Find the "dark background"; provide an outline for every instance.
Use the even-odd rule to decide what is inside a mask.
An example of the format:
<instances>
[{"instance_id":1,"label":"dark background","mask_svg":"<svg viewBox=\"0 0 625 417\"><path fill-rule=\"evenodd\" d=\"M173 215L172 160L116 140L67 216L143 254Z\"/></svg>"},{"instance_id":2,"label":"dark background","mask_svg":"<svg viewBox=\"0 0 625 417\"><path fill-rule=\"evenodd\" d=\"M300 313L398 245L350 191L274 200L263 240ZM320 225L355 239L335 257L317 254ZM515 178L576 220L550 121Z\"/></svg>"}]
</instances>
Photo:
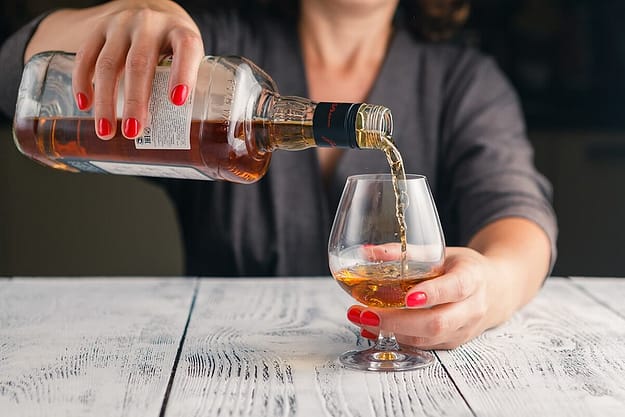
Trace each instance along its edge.
<instances>
[{"instance_id":1,"label":"dark background","mask_svg":"<svg viewBox=\"0 0 625 417\"><path fill-rule=\"evenodd\" d=\"M625 0L473 0L470 20L457 38L458 42L472 45L494 56L519 92L527 121L529 135L536 149L536 164L554 185L554 204L560 223L559 256L554 275L625 276L625 218L625 198L621 189L625 179ZM181 250L177 226L170 203L160 190L136 178L66 174L37 166L17 153L10 139L10 122L3 120L0 138L0 275L79 275L83 274L174 275L182 273ZM51 7L81 7L99 2L86 0L57 0L53 3L41 0L26 0L2 5L0 11L0 41L38 13ZM198 5L201 1L187 0L183 5Z\"/></svg>"}]
</instances>

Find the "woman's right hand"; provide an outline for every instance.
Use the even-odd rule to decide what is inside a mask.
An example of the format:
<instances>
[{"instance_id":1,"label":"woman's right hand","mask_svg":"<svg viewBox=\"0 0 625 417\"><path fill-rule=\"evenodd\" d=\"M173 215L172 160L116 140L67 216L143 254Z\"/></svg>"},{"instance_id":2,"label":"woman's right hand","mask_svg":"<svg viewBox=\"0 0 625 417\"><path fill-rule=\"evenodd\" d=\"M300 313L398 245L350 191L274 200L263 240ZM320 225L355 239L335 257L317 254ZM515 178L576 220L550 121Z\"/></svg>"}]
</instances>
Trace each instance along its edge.
<instances>
[{"instance_id":1,"label":"woman's right hand","mask_svg":"<svg viewBox=\"0 0 625 417\"><path fill-rule=\"evenodd\" d=\"M77 52L72 84L75 99L80 110L93 109L97 135L103 139L111 139L116 133L118 116L122 119L122 134L129 139L133 139L141 133L147 119L148 105L156 66L160 55L171 53L173 57L168 89L172 104L183 105L196 82L197 72L204 50L199 30L193 20L182 7L170 0L117 0L95 7L79 10L63 10L52 14L43 20L27 49L27 57L37 52L54 49ZM122 115L116 115L117 87L122 73L124 77L124 98ZM72 28L72 36L62 35L68 32L67 28Z\"/></svg>"}]
</instances>

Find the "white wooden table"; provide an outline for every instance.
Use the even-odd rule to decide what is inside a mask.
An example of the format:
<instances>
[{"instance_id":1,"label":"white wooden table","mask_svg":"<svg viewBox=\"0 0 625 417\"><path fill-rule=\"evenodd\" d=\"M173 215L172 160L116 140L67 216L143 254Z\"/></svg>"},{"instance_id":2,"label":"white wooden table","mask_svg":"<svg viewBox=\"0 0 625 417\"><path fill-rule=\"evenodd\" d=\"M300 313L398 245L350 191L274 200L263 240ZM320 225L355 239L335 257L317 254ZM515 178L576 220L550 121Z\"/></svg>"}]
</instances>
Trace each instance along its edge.
<instances>
[{"instance_id":1,"label":"white wooden table","mask_svg":"<svg viewBox=\"0 0 625 417\"><path fill-rule=\"evenodd\" d=\"M0 280L0 416L152 416L498 416L625 416L625 279L587 278L550 278L537 299L502 326L453 351L436 351L438 363L425 369L402 373L371 373L345 370L335 361L340 352L367 344L345 318L345 309L352 302L330 278L288 279L123 279L119 278L55 279L14 278Z\"/></svg>"}]
</instances>

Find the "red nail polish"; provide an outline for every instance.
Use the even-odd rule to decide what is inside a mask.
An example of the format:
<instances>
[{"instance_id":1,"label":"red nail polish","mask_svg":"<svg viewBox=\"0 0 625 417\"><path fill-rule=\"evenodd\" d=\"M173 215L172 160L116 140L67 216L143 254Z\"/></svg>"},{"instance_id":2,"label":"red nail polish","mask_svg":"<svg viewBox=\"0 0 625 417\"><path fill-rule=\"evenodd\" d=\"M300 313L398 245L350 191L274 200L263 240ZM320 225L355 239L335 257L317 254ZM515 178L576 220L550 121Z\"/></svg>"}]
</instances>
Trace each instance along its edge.
<instances>
[{"instance_id":1,"label":"red nail polish","mask_svg":"<svg viewBox=\"0 0 625 417\"><path fill-rule=\"evenodd\" d=\"M361 332L361 336L368 339L377 339L378 337L378 335L372 333L365 329L362 329Z\"/></svg>"},{"instance_id":2,"label":"red nail polish","mask_svg":"<svg viewBox=\"0 0 625 417\"><path fill-rule=\"evenodd\" d=\"M406 301L406 306L409 307L416 307L425 305L427 301L427 295L423 292L415 292L408 295L407 294Z\"/></svg>"},{"instance_id":3,"label":"red nail polish","mask_svg":"<svg viewBox=\"0 0 625 417\"><path fill-rule=\"evenodd\" d=\"M129 118L124 121L123 129L124 135L128 138L134 138L138 135L139 131L139 123L137 119L133 118Z\"/></svg>"},{"instance_id":4,"label":"red nail polish","mask_svg":"<svg viewBox=\"0 0 625 417\"><path fill-rule=\"evenodd\" d=\"M348 310L347 315L348 320L354 323L359 324L360 324L360 320L361 310L357 308L353 307Z\"/></svg>"},{"instance_id":5,"label":"red nail polish","mask_svg":"<svg viewBox=\"0 0 625 417\"><path fill-rule=\"evenodd\" d=\"M367 326L371 326L375 327L379 326L380 322L380 319L378 315L370 311L365 311L361 314L360 319L360 323Z\"/></svg>"},{"instance_id":6,"label":"red nail polish","mask_svg":"<svg viewBox=\"0 0 625 417\"><path fill-rule=\"evenodd\" d=\"M85 110L88 106L88 100L86 95L82 93L77 93L76 95L76 99L77 105L80 110Z\"/></svg>"},{"instance_id":7,"label":"red nail polish","mask_svg":"<svg viewBox=\"0 0 625 417\"><path fill-rule=\"evenodd\" d=\"M171 100L173 104L180 106L184 104L187 98L188 94L188 87L184 84L180 84L173 88L173 89L171 93Z\"/></svg>"},{"instance_id":8,"label":"red nail polish","mask_svg":"<svg viewBox=\"0 0 625 417\"><path fill-rule=\"evenodd\" d=\"M102 137L110 135L112 128L111 122L104 118L102 118L98 120L98 128L97 126L98 131L98 135Z\"/></svg>"}]
</instances>

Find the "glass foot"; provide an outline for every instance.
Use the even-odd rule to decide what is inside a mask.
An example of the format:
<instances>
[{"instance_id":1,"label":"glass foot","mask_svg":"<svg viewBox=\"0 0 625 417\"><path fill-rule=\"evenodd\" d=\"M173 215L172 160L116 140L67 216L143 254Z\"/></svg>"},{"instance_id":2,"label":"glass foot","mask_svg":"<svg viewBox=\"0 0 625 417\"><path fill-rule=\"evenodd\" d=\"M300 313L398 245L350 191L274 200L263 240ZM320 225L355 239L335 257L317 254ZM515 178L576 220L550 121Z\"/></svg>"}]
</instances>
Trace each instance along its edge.
<instances>
[{"instance_id":1,"label":"glass foot","mask_svg":"<svg viewBox=\"0 0 625 417\"><path fill-rule=\"evenodd\" d=\"M368 349L360 351L349 351L342 354L339 358L340 363L349 368L361 370L378 371L405 371L418 369L431 365L435 360L435 356L431 353L427 351L413 350L405 350L401 349L396 351L381 350L373 347Z\"/></svg>"}]
</instances>

